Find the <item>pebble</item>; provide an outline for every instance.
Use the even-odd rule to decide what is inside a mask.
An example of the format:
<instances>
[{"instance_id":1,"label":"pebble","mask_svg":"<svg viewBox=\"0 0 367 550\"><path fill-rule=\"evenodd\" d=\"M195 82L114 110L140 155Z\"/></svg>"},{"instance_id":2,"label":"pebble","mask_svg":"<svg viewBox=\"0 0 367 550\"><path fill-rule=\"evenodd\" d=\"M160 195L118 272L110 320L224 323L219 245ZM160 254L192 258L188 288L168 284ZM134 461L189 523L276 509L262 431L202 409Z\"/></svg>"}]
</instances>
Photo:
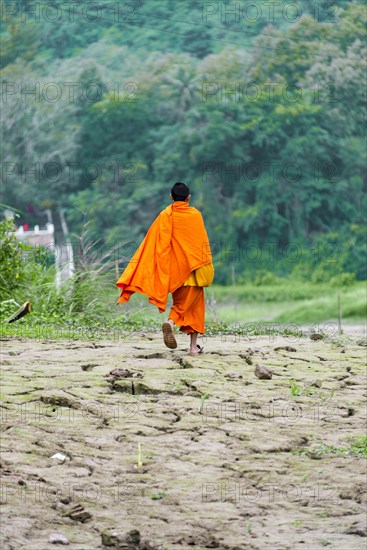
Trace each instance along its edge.
<instances>
[{"instance_id":1,"label":"pebble","mask_svg":"<svg viewBox=\"0 0 367 550\"><path fill-rule=\"evenodd\" d=\"M111 370L107 376L112 376L116 378L128 378L132 377L132 373L127 369L120 368L116 368L112 370Z\"/></svg>"},{"instance_id":2,"label":"pebble","mask_svg":"<svg viewBox=\"0 0 367 550\"><path fill-rule=\"evenodd\" d=\"M84 523L92 518L92 514L85 510L83 506L81 504L77 504L70 510L67 513L63 514L67 517L70 517L72 520L77 521Z\"/></svg>"},{"instance_id":3,"label":"pebble","mask_svg":"<svg viewBox=\"0 0 367 550\"><path fill-rule=\"evenodd\" d=\"M356 342L358 346L365 347L367 347L367 339L363 338L361 339Z\"/></svg>"},{"instance_id":4,"label":"pebble","mask_svg":"<svg viewBox=\"0 0 367 550\"><path fill-rule=\"evenodd\" d=\"M62 463L64 463L68 458L67 456L61 453L57 453L53 455L52 454L51 458L56 460Z\"/></svg>"},{"instance_id":5,"label":"pebble","mask_svg":"<svg viewBox=\"0 0 367 550\"><path fill-rule=\"evenodd\" d=\"M106 529L102 534L102 544L105 546L109 546L114 548L118 548L131 549L131 550L140 548L141 538L140 532L137 530L132 530L127 533L117 529L112 530Z\"/></svg>"},{"instance_id":6,"label":"pebble","mask_svg":"<svg viewBox=\"0 0 367 550\"><path fill-rule=\"evenodd\" d=\"M260 379L271 379L273 374L272 371L264 366L258 365L257 364L254 372L256 376Z\"/></svg>"},{"instance_id":7,"label":"pebble","mask_svg":"<svg viewBox=\"0 0 367 550\"><path fill-rule=\"evenodd\" d=\"M65 535L58 533L52 533L49 538L49 542L52 544L56 544L69 545L69 541Z\"/></svg>"},{"instance_id":8,"label":"pebble","mask_svg":"<svg viewBox=\"0 0 367 550\"><path fill-rule=\"evenodd\" d=\"M307 387L314 387L321 388L322 386L322 381L319 379L317 379L313 381L308 381L304 382L304 386Z\"/></svg>"}]
</instances>

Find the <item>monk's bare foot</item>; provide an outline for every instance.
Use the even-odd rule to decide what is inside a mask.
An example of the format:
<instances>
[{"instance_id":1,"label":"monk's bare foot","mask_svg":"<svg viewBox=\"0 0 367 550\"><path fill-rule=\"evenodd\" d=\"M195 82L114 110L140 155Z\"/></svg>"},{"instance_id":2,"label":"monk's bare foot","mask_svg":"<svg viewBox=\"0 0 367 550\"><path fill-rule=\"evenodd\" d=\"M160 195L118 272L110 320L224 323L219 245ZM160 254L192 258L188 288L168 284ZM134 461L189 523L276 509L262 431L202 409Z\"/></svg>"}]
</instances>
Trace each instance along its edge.
<instances>
[{"instance_id":1,"label":"monk's bare foot","mask_svg":"<svg viewBox=\"0 0 367 550\"><path fill-rule=\"evenodd\" d=\"M177 344L172 324L170 322L166 322L162 324L163 339L165 344L168 348L173 349L177 348Z\"/></svg>"},{"instance_id":2,"label":"monk's bare foot","mask_svg":"<svg viewBox=\"0 0 367 550\"><path fill-rule=\"evenodd\" d=\"M190 355L195 355L202 354L204 352L203 347L197 345L194 347L190 347L189 354Z\"/></svg>"}]
</instances>

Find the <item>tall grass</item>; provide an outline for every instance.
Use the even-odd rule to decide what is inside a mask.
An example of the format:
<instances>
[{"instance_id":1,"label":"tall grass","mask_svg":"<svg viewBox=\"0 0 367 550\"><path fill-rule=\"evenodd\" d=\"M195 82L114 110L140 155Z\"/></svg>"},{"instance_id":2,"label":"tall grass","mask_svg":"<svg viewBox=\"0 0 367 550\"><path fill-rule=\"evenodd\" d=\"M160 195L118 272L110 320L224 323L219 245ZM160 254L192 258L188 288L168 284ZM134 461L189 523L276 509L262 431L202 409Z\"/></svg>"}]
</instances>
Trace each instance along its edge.
<instances>
[{"instance_id":1,"label":"tall grass","mask_svg":"<svg viewBox=\"0 0 367 550\"><path fill-rule=\"evenodd\" d=\"M75 274L58 293L55 284L55 271L53 267L44 270L39 265L31 274L26 283L22 284L11 296L6 296L0 305L0 318L3 320L16 310L28 298L32 303L33 312L32 318L34 323L87 324L142 321L160 323L163 318L155 307L149 304L147 297L135 293L127 304L116 304L120 292L115 285L115 276L113 268L109 272L99 273L94 270ZM239 322L263 321L309 323L331 320L336 320L338 315L338 292L340 296L343 320L361 321L367 317L367 304L365 283L355 283L351 288L341 289L329 288L325 285L304 284L286 280L283 285L276 288L243 286L234 288L214 286L205 290L207 306L207 319L211 321L232 323ZM171 298L167 306L167 314L171 304Z\"/></svg>"}]
</instances>

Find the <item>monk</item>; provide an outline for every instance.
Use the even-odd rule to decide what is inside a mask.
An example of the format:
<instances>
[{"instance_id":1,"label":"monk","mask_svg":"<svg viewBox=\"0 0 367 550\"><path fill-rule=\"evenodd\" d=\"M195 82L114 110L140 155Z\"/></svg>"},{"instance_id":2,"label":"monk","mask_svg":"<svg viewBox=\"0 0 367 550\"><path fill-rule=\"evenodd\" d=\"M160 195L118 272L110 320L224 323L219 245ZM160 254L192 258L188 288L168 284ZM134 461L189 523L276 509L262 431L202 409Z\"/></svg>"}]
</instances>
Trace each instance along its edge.
<instances>
[{"instance_id":1,"label":"monk","mask_svg":"<svg viewBox=\"0 0 367 550\"><path fill-rule=\"evenodd\" d=\"M198 334L204 334L205 324L205 313L204 286L209 286L213 280L214 272L209 241L201 213L189 204L191 197L189 187L184 183L178 182L173 185L170 196L173 203L162 211L151 225L144 239L115 285L123 290L117 303L127 302L135 291L148 296L149 302L157 306L161 313L166 310L168 294L172 292L173 304L167 321L162 324L163 341L168 348L175 349L177 345L173 325L179 326L181 331L190 335L189 353L193 355L204 352L197 342Z\"/></svg>"}]
</instances>

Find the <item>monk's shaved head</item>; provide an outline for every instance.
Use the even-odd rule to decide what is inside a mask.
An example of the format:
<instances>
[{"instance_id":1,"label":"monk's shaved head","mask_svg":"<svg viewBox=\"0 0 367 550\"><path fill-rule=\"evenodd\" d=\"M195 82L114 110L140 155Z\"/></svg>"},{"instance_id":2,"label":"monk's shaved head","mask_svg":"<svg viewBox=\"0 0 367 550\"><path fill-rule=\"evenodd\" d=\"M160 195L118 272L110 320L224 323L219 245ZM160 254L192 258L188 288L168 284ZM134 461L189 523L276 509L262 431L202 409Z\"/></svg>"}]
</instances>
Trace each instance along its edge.
<instances>
[{"instance_id":1,"label":"monk's shaved head","mask_svg":"<svg viewBox=\"0 0 367 550\"><path fill-rule=\"evenodd\" d=\"M188 196L190 195L190 191L188 186L184 183L180 182L176 182L173 186L171 191L172 197L174 201L185 201Z\"/></svg>"}]
</instances>

